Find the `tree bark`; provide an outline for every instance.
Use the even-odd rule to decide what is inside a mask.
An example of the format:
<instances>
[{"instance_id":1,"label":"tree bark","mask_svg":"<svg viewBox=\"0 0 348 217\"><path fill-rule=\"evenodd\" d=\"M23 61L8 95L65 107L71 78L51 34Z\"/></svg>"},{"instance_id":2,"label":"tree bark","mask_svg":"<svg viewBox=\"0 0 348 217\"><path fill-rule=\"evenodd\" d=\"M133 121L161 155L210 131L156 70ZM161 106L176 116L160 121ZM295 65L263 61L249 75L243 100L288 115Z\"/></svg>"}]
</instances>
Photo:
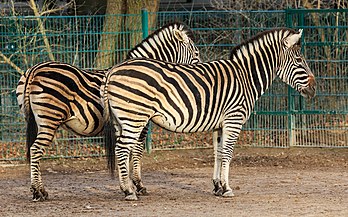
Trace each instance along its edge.
<instances>
[{"instance_id":1,"label":"tree bark","mask_svg":"<svg viewBox=\"0 0 348 217\"><path fill-rule=\"evenodd\" d=\"M126 17L125 27L131 32L129 40L128 48L130 49L132 48L137 44L142 41L143 38L141 28L142 30L141 21L141 16L137 16L135 17ZM128 0L127 3L127 13L130 14L141 14L141 10L144 8L148 10L149 13L153 12L157 12L159 7L159 1L157 0L141 0L143 1L135 0ZM149 25L149 29L153 27L154 27L156 20L156 16L153 14L151 14L148 21Z\"/></svg>"},{"instance_id":2,"label":"tree bark","mask_svg":"<svg viewBox=\"0 0 348 217\"><path fill-rule=\"evenodd\" d=\"M107 68L112 66L116 63L115 52L116 48L118 48L118 44L117 35L114 34L114 32L121 32L122 29L123 17L120 15L125 13L127 0L108 0L107 3L106 14L104 22L103 31L99 44L99 51L97 54L95 62L95 67L99 69Z\"/></svg>"},{"instance_id":3,"label":"tree bark","mask_svg":"<svg viewBox=\"0 0 348 217\"><path fill-rule=\"evenodd\" d=\"M43 23L40 17L41 16L34 0L30 0L29 2L30 6L33 11L35 16L38 23L39 28L42 35L45 46L49 57L51 61L54 61L55 59L52 52L51 46L47 37L45 28Z\"/></svg>"},{"instance_id":4,"label":"tree bark","mask_svg":"<svg viewBox=\"0 0 348 217\"><path fill-rule=\"evenodd\" d=\"M152 28L156 26L157 19L157 15L153 13L156 12L158 12L159 8L159 6L160 0L145 0L145 7L149 12L153 14L149 14L149 28Z\"/></svg>"},{"instance_id":5,"label":"tree bark","mask_svg":"<svg viewBox=\"0 0 348 217\"><path fill-rule=\"evenodd\" d=\"M103 33L100 40L99 49L95 62L95 67L99 69L110 67L123 60L126 52L124 51L114 52L119 48L125 48L130 49L142 41L141 20L141 9L146 8L150 12L158 12L159 0L108 0L107 2L106 17L104 22ZM154 26L156 21L156 15L151 15L148 20L150 28ZM132 14L129 16L112 16L116 14L118 15L125 14ZM122 34L113 34L123 32ZM127 35L123 33L127 31Z\"/></svg>"}]
</instances>

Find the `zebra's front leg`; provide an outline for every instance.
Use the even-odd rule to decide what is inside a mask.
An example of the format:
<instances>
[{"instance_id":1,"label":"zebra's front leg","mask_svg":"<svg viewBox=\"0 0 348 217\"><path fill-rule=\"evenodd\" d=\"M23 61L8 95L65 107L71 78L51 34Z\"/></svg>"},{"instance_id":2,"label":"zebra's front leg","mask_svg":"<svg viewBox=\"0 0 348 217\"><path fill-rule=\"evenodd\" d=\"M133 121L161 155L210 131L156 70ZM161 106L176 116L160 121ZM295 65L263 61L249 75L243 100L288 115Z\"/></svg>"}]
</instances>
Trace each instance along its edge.
<instances>
[{"instance_id":1,"label":"zebra's front leg","mask_svg":"<svg viewBox=\"0 0 348 217\"><path fill-rule=\"evenodd\" d=\"M223 195L222 194L222 192L221 179L220 181L221 176L220 171L221 173L222 154L221 152L222 150L222 129L217 129L213 131L213 136L214 156L214 164L213 183L213 187L214 185L213 191L214 195L219 196Z\"/></svg>"},{"instance_id":2,"label":"zebra's front leg","mask_svg":"<svg viewBox=\"0 0 348 217\"><path fill-rule=\"evenodd\" d=\"M234 146L239 136L242 126L243 120L242 116L239 116L235 115L232 119L226 120L222 130L222 152L221 175L221 180L222 192L221 196L226 197L233 197L234 195L232 189L229 185L229 170L230 162L232 158L234 149Z\"/></svg>"},{"instance_id":3,"label":"zebra's front leg","mask_svg":"<svg viewBox=\"0 0 348 217\"><path fill-rule=\"evenodd\" d=\"M43 185L42 180L40 168L40 161L44 153L44 148L34 143L30 149L31 157L30 165L31 173L31 191L33 195L33 199L32 199L34 202L41 201L48 199L48 194L45 189Z\"/></svg>"},{"instance_id":4,"label":"zebra's front leg","mask_svg":"<svg viewBox=\"0 0 348 217\"><path fill-rule=\"evenodd\" d=\"M230 160L224 160L223 159L222 164L221 171L222 169L221 179L221 188L222 186L221 194L219 194L223 197L233 197L234 195L234 194L231 187L229 185L229 179L228 181L229 173L229 168Z\"/></svg>"}]
</instances>

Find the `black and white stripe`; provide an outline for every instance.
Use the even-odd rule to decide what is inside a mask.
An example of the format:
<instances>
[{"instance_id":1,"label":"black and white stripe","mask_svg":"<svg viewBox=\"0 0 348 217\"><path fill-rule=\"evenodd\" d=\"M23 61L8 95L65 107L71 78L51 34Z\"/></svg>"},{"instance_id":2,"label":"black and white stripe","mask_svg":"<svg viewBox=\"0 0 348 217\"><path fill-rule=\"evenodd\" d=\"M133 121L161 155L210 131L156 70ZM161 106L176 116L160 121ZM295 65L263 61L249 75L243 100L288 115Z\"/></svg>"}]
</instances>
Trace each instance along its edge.
<instances>
[{"instance_id":1,"label":"black and white stripe","mask_svg":"<svg viewBox=\"0 0 348 217\"><path fill-rule=\"evenodd\" d=\"M163 128L176 132L197 132L213 130L213 138L215 150L214 193L226 197L233 196L228 180L229 166L234 147L242 127L249 117L256 101L270 86L276 75L305 96L311 97L315 96L315 79L301 54L299 45L302 31L296 32L290 29L275 29L260 34L233 49L229 60L220 60L192 65L185 65L165 62L157 60L143 59L130 60L112 68L107 75L106 83L102 90L105 106L105 118L110 117L109 120L116 124L117 137L116 144L116 156L118 163L120 186L126 196L126 200L136 200L137 197L129 180L129 154L142 145L139 138L144 127L151 120Z\"/></svg>"},{"instance_id":2,"label":"black and white stripe","mask_svg":"<svg viewBox=\"0 0 348 217\"><path fill-rule=\"evenodd\" d=\"M44 62L36 65L27 70L25 74L21 77L16 90L18 104L25 116L27 124L27 156L30 160L31 172L31 186L33 193L33 201L43 200L47 197L47 193L44 189L41 179L39 163L45 148L51 144L57 129L61 127L83 136L93 136L99 134L102 130L104 126L103 117L103 107L100 95L100 87L108 69L91 71L83 70L69 64L56 62ZM159 58L163 60L185 63L189 64L199 62L199 53L197 48L193 43L191 30L184 25L179 23L173 23L165 26L153 33L128 53L128 58L136 58L140 57ZM136 165L141 164L137 160Z\"/></svg>"}]
</instances>

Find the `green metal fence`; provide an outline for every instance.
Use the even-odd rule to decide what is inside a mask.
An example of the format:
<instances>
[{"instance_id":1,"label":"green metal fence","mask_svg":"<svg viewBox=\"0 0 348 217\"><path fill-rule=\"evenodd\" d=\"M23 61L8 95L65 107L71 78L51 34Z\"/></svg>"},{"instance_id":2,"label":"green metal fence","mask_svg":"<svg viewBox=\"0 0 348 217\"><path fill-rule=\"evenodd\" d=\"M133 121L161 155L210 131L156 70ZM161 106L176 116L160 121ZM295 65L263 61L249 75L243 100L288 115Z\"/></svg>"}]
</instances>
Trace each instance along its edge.
<instances>
[{"instance_id":1,"label":"green metal fence","mask_svg":"<svg viewBox=\"0 0 348 217\"><path fill-rule=\"evenodd\" d=\"M19 112L15 96L15 87L20 76L19 72L24 71L35 63L51 59L71 63L83 68L109 67L97 64L99 55L115 53L112 64L123 61L126 52L136 43L140 41L142 33L146 32L142 26L149 26L151 31L171 21L181 21L193 28L203 61L228 58L230 48L263 30L279 27L304 28L304 35L302 42L303 52L317 80L317 96L311 100L306 100L286 85L278 80L274 82L272 87L257 103L253 114L243 129L238 145L262 147L290 147L294 146L315 147L348 147L348 138L347 134L348 122L347 116L348 106L347 98L348 88L348 9L328 10L289 10L275 11L212 11L143 13L138 15L86 16L65 17L61 16L43 17L0 17L0 60L2 60L0 67L0 160L20 159L24 157L25 127L23 119ZM101 137L81 138L65 131L58 131L55 142L47 152L47 157L103 156ZM154 126L152 134L152 149L190 148L211 147L211 132L190 134L170 133ZM109 36L118 38L106 49L100 50L101 41ZM108 25L126 24L117 32L110 31L106 23L106 19L113 20ZM153 20L157 18L154 26L149 25L149 20ZM148 19L140 19L148 15Z\"/></svg>"},{"instance_id":2,"label":"green metal fence","mask_svg":"<svg viewBox=\"0 0 348 217\"><path fill-rule=\"evenodd\" d=\"M348 147L348 133L347 135L348 123L347 115L348 109L348 55L348 10L288 10L287 23L289 27L297 26L306 29L305 36L303 43L303 49L305 57L310 60L310 66L317 77L318 89L318 93L317 97L310 101L306 101L292 90L287 90L291 96L288 107L290 114L288 115L289 125L289 145L312 147Z\"/></svg>"},{"instance_id":3,"label":"green metal fence","mask_svg":"<svg viewBox=\"0 0 348 217\"><path fill-rule=\"evenodd\" d=\"M162 20L180 19L194 28L204 61L219 58L227 58L231 47L263 30L277 27L304 28L304 35L302 45L304 54L317 79L318 86L317 97L311 100L306 100L295 91L278 80L274 82L272 88L257 102L252 116L243 129L238 144L244 146L271 147L348 147L347 91L348 85L347 81L348 67L348 30L347 9L337 10L288 10L280 11L222 11L183 13L174 13L169 17L167 12L157 16L165 18ZM153 136L154 148L173 148L183 146L197 147L197 143L203 147L211 145L211 138L209 134L205 134L206 141L195 140L196 134L167 134L169 142L164 141L162 130L158 134ZM172 141L169 135L173 135ZM175 140L178 144L174 144Z\"/></svg>"}]
</instances>

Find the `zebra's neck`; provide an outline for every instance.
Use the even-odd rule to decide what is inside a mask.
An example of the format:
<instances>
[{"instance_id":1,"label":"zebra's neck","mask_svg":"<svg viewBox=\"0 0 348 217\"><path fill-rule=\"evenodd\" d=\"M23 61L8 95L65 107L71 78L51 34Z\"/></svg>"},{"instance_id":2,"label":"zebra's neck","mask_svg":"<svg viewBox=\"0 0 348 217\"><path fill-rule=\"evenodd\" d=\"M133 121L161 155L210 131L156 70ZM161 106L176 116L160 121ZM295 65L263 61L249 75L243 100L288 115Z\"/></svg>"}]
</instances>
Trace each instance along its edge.
<instances>
[{"instance_id":1,"label":"zebra's neck","mask_svg":"<svg viewBox=\"0 0 348 217\"><path fill-rule=\"evenodd\" d=\"M242 76L245 83L245 88L249 90L253 95L256 101L271 85L275 77L275 72L278 66L279 58L281 52L279 40L279 36L277 32L271 32L253 40L240 46L231 53L231 59L233 63L237 65L237 70L242 72L244 76Z\"/></svg>"}]
</instances>

